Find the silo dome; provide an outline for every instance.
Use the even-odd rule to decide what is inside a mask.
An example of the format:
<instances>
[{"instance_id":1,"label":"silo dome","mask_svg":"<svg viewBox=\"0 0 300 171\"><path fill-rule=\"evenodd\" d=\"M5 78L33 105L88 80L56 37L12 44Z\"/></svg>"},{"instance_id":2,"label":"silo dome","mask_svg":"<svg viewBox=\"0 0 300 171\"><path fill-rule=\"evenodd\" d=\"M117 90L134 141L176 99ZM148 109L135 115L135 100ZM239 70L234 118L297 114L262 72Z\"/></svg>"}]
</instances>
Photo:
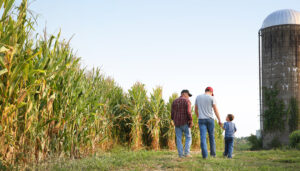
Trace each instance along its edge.
<instances>
[{"instance_id":1,"label":"silo dome","mask_svg":"<svg viewBox=\"0 0 300 171\"><path fill-rule=\"evenodd\" d=\"M300 12L290 9L285 9L283 10L279 10L274 12L267 16L267 17L264 21L261 29L262 29L273 26L280 25L293 24L300 25Z\"/></svg>"}]
</instances>

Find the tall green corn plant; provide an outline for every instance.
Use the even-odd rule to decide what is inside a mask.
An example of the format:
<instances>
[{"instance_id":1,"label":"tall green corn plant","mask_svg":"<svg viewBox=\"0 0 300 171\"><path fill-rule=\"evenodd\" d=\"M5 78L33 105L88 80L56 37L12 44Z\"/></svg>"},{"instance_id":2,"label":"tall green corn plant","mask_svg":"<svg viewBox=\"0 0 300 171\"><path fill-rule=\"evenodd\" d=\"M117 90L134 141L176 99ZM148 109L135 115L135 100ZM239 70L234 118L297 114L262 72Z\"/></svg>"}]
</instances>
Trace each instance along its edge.
<instances>
[{"instance_id":1,"label":"tall green corn plant","mask_svg":"<svg viewBox=\"0 0 300 171\"><path fill-rule=\"evenodd\" d=\"M165 113L165 104L162 95L162 88L160 87L158 87L154 89L150 96L149 111L149 119L147 122L147 126L152 139L151 147L155 150L158 150L160 145L159 141L160 137L161 119Z\"/></svg>"},{"instance_id":2,"label":"tall green corn plant","mask_svg":"<svg viewBox=\"0 0 300 171\"><path fill-rule=\"evenodd\" d=\"M27 1L23 0L16 15L12 15L14 0L4 0L0 2L0 9L2 12L0 23L0 94L0 111L1 115L0 130L0 159L8 164L13 164L20 159L26 160L26 153L24 153L25 148L24 147L27 143L25 134L28 130L28 125L30 125L28 118L29 118L28 114L31 109L32 101L27 96L33 92L36 84L38 83L28 82L29 73L33 72L32 65L34 58L38 55L40 51L31 50L27 49L33 45L29 42L28 37L29 31L32 26L32 22L26 18Z\"/></svg>"},{"instance_id":3,"label":"tall green corn plant","mask_svg":"<svg viewBox=\"0 0 300 171\"><path fill-rule=\"evenodd\" d=\"M82 134L87 136L84 136L82 144L89 145L92 147L92 151L95 151L97 147L99 142L103 142L108 140L107 133L111 123L107 119L107 101L105 97L105 92L109 89L106 85L105 79L103 75L101 74L99 69L94 69L86 74L85 78L81 81L83 84L80 95L82 102L83 110L84 116L83 114L84 123L81 127Z\"/></svg>"},{"instance_id":4,"label":"tall green corn plant","mask_svg":"<svg viewBox=\"0 0 300 171\"><path fill-rule=\"evenodd\" d=\"M105 96L106 92L110 90L109 83L107 83L103 75L101 74L99 69L94 69L88 74L84 74L82 79L79 80L80 84L77 88L78 92L77 100L74 99L74 107L78 107L75 116L80 118L80 122L75 123L76 132L75 139L76 143L76 148L83 148L89 146L91 146L92 151L96 151L95 150L99 142L107 141L107 136L111 123L108 117L107 118L108 112L107 99Z\"/></svg>"},{"instance_id":5,"label":"tall green corn plant","mask_svg":"<svg viewBox=\"0 0 300 171\"><path fill-rule=\"evenodd\" d=\"M200 132L198 124L198 119L196 115L194 109L195 109L193 106L192 111L193 123L193 127L191 128L192 136L193 137L192 140L192 147L195 149L199 149L200 147Z\"/></svg>"},{"instance_id":6,"label":"tall green corn plant","mask_svg":"<svg viewBox=\"0 0 300 171\"><path fill-rule=\"evenodd\" d=\"M102 149L110 148L115 144L119 136L120 129L117 121L120 121L124 114L125 110L123 103L125 103L124 98L124 94L122 88L119 87L112 78L106 77L108 78L104 78L100 73L98 69L96 76L97 75L103 77L103 81L98 81L91 87L94 87L92 92L90 93L96 93L97 95L96 99L92 100L95 102L98 102L98 104L101 108L100 109L101 125L100 129L102 134L100 138L101 144ZM90 98L91 97L96 95L90 94Z\"/></svg>"},{"instance_id":7,"label":"tall green corn plant","mask_svg":"<svg viewBox=\"0 0 300 171\"><path fill-rule=\"evenodd\" d=\"M118 136L119 132L114 125L116 123L115 118L119 118L125 110L126 97L123 93L121 88L116 85L113 80L104 77L98 70L93 72L90 76L80 66L80 59L75 56L70 47L68 41L59 41L60 33L56 36L49 36L45 34L44 38L37 40L31 39L33 24L27 16L27 1L23 0L20 6L17 10L17 14L14 14L14 0L2 0L0 4L1 17L0 24L0 119L0 155L1 163L12 164L20 162L30 162L34 160L39 161L45 159L50 155L66 155L72 157L79 157L81 152L87 152L91 149L95 150L96 146L104 141L114 142L113 138Z\"/></svg>"},{"instance_id":8,"label":"tall green corn plant","mask_svg":"<svg viewBox=\"0 0 300 171\"><path fill-rule=\"evenodd\" d=\"M124 93L122 88L117 85L113 79L109 78L105 80L107 81L105 82L111 83L110 89L107 94L106 98L108 99L108 104L107 102L108 108L108 113L107 117L111 123L107 133L110 139L109 144L113 145L117 143L124 143L129 136L129 132L130 128L126 125L126 121L128 121L126 117L127 113L126 108L128 101L127 97Z\"/></svg>"},{"instance_id":9,"label":"tall green corn plant","mask_svg":"<svg viewBox=\"0 0 300 171\"><path fill-rule=\"evenodd\" d=\"M171 119L171 114L172 104L174 100L178 98L178 94L177 93L173 93L169 98L169 100L167 104L167 113L165 121L164 119L164 124L166 128L166 132L165 135L167 138L167 144L168 148L172 150L176 149L175 138L175 133L174 124L172 120Z\"/></svg>"},{"instance_id":10,"label":"tall green corn plant","mask_svg":"<svg viewBox=\"0 0 300 171\"><path fill-rule=\"evenodd\" d=\"M143 127L142 120L142 116L146 111L145 106L147 102L147 93L145 89L145 85L141 83L137 82L131 88L128 92L129 100L127 109L131 123L129 123L131 126L130 136L131 148L133 149L137 149L141 147L142 145L142 125Z\"/></svg>"},{"instance_id":11,"label":"tall green corn plant","mask_svg":"<svg viewBox=\"0 0 300 171\"><path fill-rule=\"evenodd\" d=\"M72 92L72 86L76 86L81 78L83 78L83 73L79 69L78 65L79 59L74 57L67 43L59 43L59 33L58 36L51 36L48 40L46 35L44 39L37 41L36 47L40 47L42 51L39 57L35 61L35 67L37 71L43 73L43 75L36 75L33 80L38 78L41 80L40 85L33 96L35 102L34 107L36 109L34 113L34 122L37 128L33 139L35 140L35 156L37 161L41 159L46 158L49 153L58 153L62 151L62 149L67 150L71 150L71 144L62 132L62 128L66 128L63 131L67 132L71 127L65 127L65 124L71 125L70 120L71 115L75 113L76 109L72 111L68 111L69 107L73 107L73 100L78 93L77 89ZM74 134L70 134L71 138Z\"/></svg>"}]
</instances>

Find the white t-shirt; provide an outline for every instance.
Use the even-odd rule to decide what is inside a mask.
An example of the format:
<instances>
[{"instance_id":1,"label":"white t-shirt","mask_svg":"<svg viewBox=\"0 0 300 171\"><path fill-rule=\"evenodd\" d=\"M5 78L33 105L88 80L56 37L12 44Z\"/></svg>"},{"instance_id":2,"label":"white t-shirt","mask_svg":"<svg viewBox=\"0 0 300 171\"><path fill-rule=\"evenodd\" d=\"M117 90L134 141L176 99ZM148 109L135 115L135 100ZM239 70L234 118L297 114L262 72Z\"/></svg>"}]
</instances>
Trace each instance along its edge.
<instances>
[{"instance_id":1,"label":"white t-shirt","mask_svg":"<svg viewBox=\"0 0 300 171\"><path fill-rule=\"evenodd\" d=\"M197 97L195 102L195 106L196 104L198 108L198 112L199 116L198 119L213 119L213 105L216 104L216 101L214 97L207 94L203 94L198 96Z\"/></svg>"}]
</instances>

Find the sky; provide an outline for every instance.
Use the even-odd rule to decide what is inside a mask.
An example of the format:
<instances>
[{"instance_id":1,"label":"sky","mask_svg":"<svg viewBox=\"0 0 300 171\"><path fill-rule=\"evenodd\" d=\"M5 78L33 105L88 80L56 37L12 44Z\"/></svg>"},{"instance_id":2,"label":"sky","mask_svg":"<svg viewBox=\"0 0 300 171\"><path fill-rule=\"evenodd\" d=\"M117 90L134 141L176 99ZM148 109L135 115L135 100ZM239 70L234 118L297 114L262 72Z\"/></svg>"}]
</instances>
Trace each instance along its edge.
<instances>
[{"instance_id":1,"label":"sky","mask_svg":"<svg viewBox=\"0 0 300 171\"><path fill-rule=\"evenodd\" d=\"M238 130L236 133L236 137L248 136L260 129L259 118L258 48L258 32L264 19L271 13L280 9L294 9L300 11L300 0L226 0L204 1L198 0L70 0L36 0L30 2L29 8L34 15L38 15L38 25L36 31L41 34L46 26L48 34L56 34L61 30L63 38L68 39L74 36L71 41L71 45L78 56L82 58L82 64L88 68L99 67L105 75L113 77L120 86L127 90L136 82L139 81L145 84L149 92L157 86L162 86L165 100L173 93L179 93L183 89L188 89L193 95L190 100L193 104L197 95L202 94L207 86L213 87L222 122L228 113L232 113L236 116L234 121Z\"/></svg>"}]
</instances>

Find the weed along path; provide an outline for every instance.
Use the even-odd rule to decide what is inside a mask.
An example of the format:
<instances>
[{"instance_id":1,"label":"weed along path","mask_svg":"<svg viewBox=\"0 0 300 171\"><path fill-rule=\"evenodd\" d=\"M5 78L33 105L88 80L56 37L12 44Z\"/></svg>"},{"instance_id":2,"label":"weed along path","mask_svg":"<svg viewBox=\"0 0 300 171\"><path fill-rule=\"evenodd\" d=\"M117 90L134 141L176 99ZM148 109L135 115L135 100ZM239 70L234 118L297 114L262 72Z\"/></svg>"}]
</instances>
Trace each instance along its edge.
<instances>
[{"instance_id":1,"label":"weed along path","mask_svg":"<svg viewBox=\"0 0 300 171\"><path fill-rule=\"evenodd\" d=\"M93 170L167 170L237 170L235 171L246 170L289 170L293 171L300 170L300 151L290 150L283 151L279 150L263 151L236 151L233 159L227 159L222 157L222 152L219 151L216 158L209 158L205 160L201 158L201 153L198 151L193 151L191 158L177 158L177 151L160 150L162 151L149 151L143 150L134 152L122 149L114 149L113 151L100 153L94 156L76 160L60 161L54 161L32 168L39 170Z\"/></svg>"}]
</instances>

